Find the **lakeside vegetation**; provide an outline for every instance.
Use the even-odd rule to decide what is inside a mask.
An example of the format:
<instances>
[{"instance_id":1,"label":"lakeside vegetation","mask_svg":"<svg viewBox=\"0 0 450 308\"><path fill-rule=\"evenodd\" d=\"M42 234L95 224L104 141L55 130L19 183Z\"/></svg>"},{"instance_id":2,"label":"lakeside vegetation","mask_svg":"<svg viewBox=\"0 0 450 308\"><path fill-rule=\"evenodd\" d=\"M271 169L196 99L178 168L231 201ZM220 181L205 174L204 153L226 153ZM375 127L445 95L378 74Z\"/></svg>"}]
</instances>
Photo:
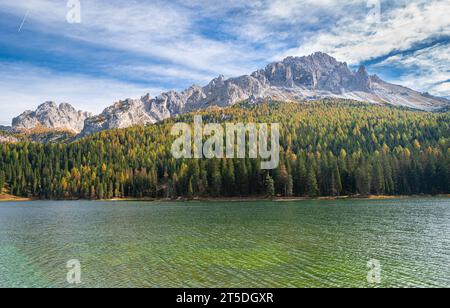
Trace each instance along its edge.
<instances>
[{"instance_id":1,"label":"lakeside vegetation","mask_svg":"<svg viewBox=\"0 0 450 308\"><path fill-rule=\"evenodd\" d=\"M159 124L106 131L71 143L43 144L25 142L0 144L0 188L7 188L12 195L20 197L46 199L94 199L136 198L255 197L267 196L302 197L356 195L387 195L450 194L450 113L429 113L341 100L327 100L307 103L267 103L255 105L243 104L225 109L211 109L200 112L205 122L280 123L281 130L280 139L281 146L280 163L277 169L268 171L260 169L260 159L173 159L170 149L174 138L169 135L174 122L194 122L191 114L167 120Z\"/></svg>"}]
</instances>

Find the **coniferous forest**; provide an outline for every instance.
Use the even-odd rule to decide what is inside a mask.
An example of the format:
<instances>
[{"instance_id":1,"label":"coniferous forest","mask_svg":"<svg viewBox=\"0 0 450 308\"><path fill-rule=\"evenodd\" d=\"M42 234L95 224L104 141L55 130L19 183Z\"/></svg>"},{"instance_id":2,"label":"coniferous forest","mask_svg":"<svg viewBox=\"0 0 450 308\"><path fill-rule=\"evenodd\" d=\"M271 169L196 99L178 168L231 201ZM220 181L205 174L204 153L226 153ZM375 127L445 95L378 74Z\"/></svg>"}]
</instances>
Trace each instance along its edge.
<instances>
[{"instance_id":1,"label":"coniferous forest","mask_svg":"<svg viewBox=\"0 0 450 308\"><path fill-rule=\"evenodd\" d=\"M260 159L174 159L171 153L171 145L175 138L169 135L174 122L192 123L193 114L170 119L158 124L106 131L68 143L44 144L23 142L0 144L0 188L16 196L45 199L169 198L220 197L306 196L379 195L450 194L450 113L428 113L399 108L338 100L326 100L306 103L267 103L255 105L243 104L225 109L211 109L201 112L204 122L263 123L280 123L281 131L280 141L281 145L280 162L278 168L270 171L260 169Z\"/></svg>"}]
</instances>

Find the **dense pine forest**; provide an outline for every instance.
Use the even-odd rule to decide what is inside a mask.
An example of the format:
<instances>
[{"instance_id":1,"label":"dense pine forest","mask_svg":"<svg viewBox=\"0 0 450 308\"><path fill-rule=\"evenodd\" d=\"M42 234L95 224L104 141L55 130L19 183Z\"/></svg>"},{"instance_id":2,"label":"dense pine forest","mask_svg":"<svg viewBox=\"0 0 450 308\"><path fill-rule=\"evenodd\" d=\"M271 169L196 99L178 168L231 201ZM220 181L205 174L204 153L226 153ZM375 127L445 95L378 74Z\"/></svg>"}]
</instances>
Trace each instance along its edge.
<instances>
[{"instance_id":1,"label":"dense pine forest","mask_svg":"<svg viewBox=\"0 0 450 308\"><path fill-rule=\"evenodd\" d=\"M159 124L107 131L66 144L12 143L0 143L0 188L16 196L49 199L160 198L298 196L383 195L450 194L450 113L427 113L398 108L338 100L327 100L318 102L298 103L267 103L255 105L243 104L225 109L211 109L201 112L204 122L232 122L281 123L281 151L279 168L270 171L260 170L260 159L194 159L178 160L172 157L170 150L174 138L169 135L174 122L192 122L192 114L165 121Z\"/></svg>"}]
</instances>

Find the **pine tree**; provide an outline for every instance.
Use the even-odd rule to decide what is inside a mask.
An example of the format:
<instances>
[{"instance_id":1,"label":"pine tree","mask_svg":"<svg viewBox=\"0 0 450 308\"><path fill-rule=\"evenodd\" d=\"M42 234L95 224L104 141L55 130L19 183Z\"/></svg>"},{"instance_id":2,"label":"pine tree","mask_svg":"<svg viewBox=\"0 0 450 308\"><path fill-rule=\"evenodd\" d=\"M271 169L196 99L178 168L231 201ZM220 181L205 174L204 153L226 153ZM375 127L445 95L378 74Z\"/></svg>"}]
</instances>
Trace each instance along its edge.
<instances>
[{"instance_id":1,"label":"pine tree","mask_svg":"<svg viewBox=\"0 0 450 308\"><path fill-rule=\"evenodd\" d=\"M227 160L223 160L223 170L222 168L223 176L223 184L227 195L232 195L236 193L235 184L235 173L233 160L229 159L227 164Z\"/></svg>"},{"instance_id":2,"label":"pine tree","mask_svg":"<svg viewBox=\"0 0 450 308\"><path fill-rule=\"evenodd\" d=\"M217 159L213 159L211 162L210 168L210 172L211 178L209 182L211 183L211 195L215 197L220 197L222 192L222 177L219 166L219 163Z\"/></svg>"},{"instance_id":3,"label":"pine tree","mask_svg":"<svg viewBox=\"0 0 450 308\"><path fill-rule=\"evenodd\" d=\"M279 185L283 195L286 196L288 195L289 177L286 166L285 167L284 163L280 163L279 167L280 169L278 176L277 182Z\"/></svg>"},{"instance_id":4,"label":"pine tree","mask_svg":"<svg viewBox=\"0 0 450 308\"><path fill-rule=\"evenodd\" d=\"M0 196L3 192L3 191L5 184L5 175L4 171L0 171Z\"/></svg>"},{"instance_id":5,"label":"pine tree","mask_svg":"<svg viewBox=\"0 0 450 308\"><path fill-rule=\"evenodd\" d=\"M333 188L333 192L332 190L333 195L337 195L338 196L340 195L342 191L342 186L341 175L338 164L336 161L333 164L334 167L332 172L333 184L334 182Z\"/></svg>"},{"instance_id":6,"label":"pine tree","mask_svg":"<svg viewBox=\"0 0 450 308\"><path fill-rule=\"evenodd\" d=\"M318 186L317 179L315 172L312 167L309 167L307 172L306 189L306 194L310 197L317 197L319 194L319 190Z\"/></svg>"},{"instance_id":7,"label":"pine tree","mask_svg":"<svg viewBox=\"0 0 450 308\"><path fill-rule=\"evenodd\" d=\"M200 179L200 169L197 158L195 159L190 161L188 175L192 181L193 195L197 193L198 193L199 189Z\"/></svg>"},{"instance_id":8,"label":"pine tree","mask_svg":"<svg viewBox=\"0 0 450 308\"><path fill-rule=\"evenodd\" d=\"M200 195L204 195L208 192L209 188L208 175L206 170L203 170L201 174L202 174L201 177L199 188L199 193Z\"/></svg>"},{"instance_id":9,"label":"pine tree","mask_svg":"<svg viewBox=\"0 0 450 308\"><path fill-rule=\"evenodd\" d=\"M447 184L446 190L445 188L446 193L449 193L450 191L450 148L448 148L446 154L446 177L445 181Z\"/></svg>"},{"instance_id":10,"label":"pine tree","mask_svg":"<svg viewBox=\"0 0 450 308\"><path fill-rule=\"evenodd\" d=\"M382 161L382 165L384 178L384 187L385 193L390 194L394 194L395 190L395 186L392 174L392 169L390 160L388 156L387 155L383 155Z\"/></svg>"},{"instance_id":11,"label":"pine tree","mask_svg":"<svg viewBox=\"0 0 450 308\"><path fill-rule=\"evenodd\" d=\"M193 180L194 182L193 177L191 177L188 184L188 198L193 198L194 196L193 182Z\"/></svg>"},{"instance_id":12,"label":"pine tree","mask_svg":"<svg viewBox=\"0 0 450 308\"><path fill-rule=\"evenodd\" d=\"M385 179L384 178L383 171L381 163L379 159L376 159L374 163L373 162L372 173L371 190L374 194L378 195L383 194L385 189L384 188Z\"/></svg>"},{"instance_id":13,"label":"pine tree","mask_svg":"<svg viewBox=\"0 0 450 308\"><path fill-rule=\"evenodd\" d=\"M363 167L358 168L356 172L355 178L357 187L358 193L363 196L366 196L370 194L371 180L371 176L366 166L361 166Z\"/></svg>"},{"instance_id":14,"label":"pine tree","mask_svg":"<svg viewBox=\"0 0 450 308\"><path fill-rule=\"evenodd\" d=\"M307 169L306 171L305 161L302 159L304 158L299 157L297 163L297 167L295 180L296 188L296 195L301 196L305 195L306 191Z\"/></svg>"},{"instance_id":15,"label":"pine tree","mask_svg":"<svg viewBox=\"0 0 450 308\"><path fill-rule=\"evenodd\" d=\"M294 194L294 186L293 179L292 175L289 175L288 178L287 189L286 196L288 197L292 197Z\"/></svg>"},{"instance_id":16,"label":"pine tree","mask_svg":"<svg viewBox=\"0 0 450 308\"><path fill-rule=\"evenodd\" d=\"M268 197L274 197L275 195L275 184L273 178L267 173L265 180L265 184L266 194Z\"/></svg>"},{"instance_id":17,"label":"pine tree","mask_svg":"<svg viewBox=\"0 0 450 308\"><path fill-rule=\"evenodd\" d=\"M104 191L103 184L99 183L98 190L97 188L98 194L98 199L102 200L103 198L104 200Z\"/></svg>"},{"instance_id":18,"label":"pine tree","mask_svg":"<svg viewBox=\"0 0 450 308\"><path fill-rule=\"evenodd\" d=\"M174 198L178 196L177 190L178 182L178 178L177 173L174 173L172 177L171 186L171 197Z\"/></svg>"}]
</instances>

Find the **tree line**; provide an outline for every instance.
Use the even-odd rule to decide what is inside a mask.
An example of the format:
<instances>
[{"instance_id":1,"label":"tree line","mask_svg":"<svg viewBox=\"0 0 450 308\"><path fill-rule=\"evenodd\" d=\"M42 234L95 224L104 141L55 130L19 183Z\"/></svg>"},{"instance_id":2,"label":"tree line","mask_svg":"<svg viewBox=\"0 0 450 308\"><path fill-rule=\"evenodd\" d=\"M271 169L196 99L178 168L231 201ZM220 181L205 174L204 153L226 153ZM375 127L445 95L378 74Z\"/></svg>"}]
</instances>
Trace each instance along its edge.
<instances>
[{"instance_id":1,"label":"tree line","mask_svg":"<svg viewBox=\"0 0 450 308\"><path fill-rule=\"evenodd\" d=\"M385 106L377 106L350 101L336 100L325 100L305 103L281 103L273 102L255 105L243 104L224 109L211 109L201 112L204 122L263 123L280 123L281 131L280 142L281 146L280 163L277 169L268 171L260 169L261 159L174 159L170 151L174 137L170 137L170 129L176 121L192 123L193 114L184 115L158 124L105 131L68 144L10 143L0 144L0 187L17 196L47 199L78 199L212 197L299 196L381 195L450 194L450 113L430 113Z\"/></svg>"}]
</instances>

